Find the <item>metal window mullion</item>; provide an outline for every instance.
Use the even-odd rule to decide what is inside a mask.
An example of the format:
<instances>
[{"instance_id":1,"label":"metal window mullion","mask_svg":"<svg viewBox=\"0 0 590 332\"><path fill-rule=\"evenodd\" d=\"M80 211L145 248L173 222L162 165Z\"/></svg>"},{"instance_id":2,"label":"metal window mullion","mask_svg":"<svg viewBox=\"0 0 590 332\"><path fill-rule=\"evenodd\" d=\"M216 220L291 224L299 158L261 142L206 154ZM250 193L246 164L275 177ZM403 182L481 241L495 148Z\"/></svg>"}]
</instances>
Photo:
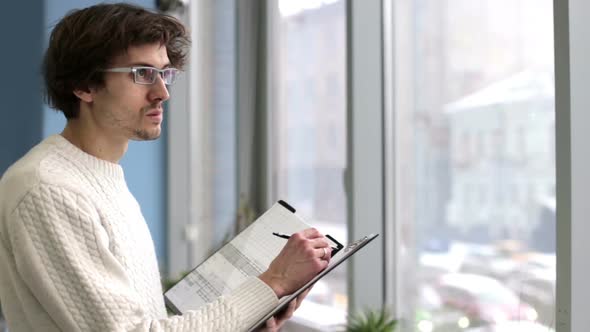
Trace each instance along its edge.
<instances>
[{"instance_id":1,"label":"metal window mullion","mask_svg":"<svg viewBox=\"0 0 590 332\"><path fill-rule=\"evenodd\" d=\"M194 2L189 5L188 9L180 18L189 27L191 34L192 46L186 71L171 91L172 98L169 104L168 175L168 275L173 278L178 277L180 273L191 269L208 256L211 245L211 230L210 205L208 193L211 189L207 171L210 166L208 132L210 96L211 92L208 84L212 77L209 71L211 60L209 55L211 30L208 18L212 5L211 0Z\"/></svg>"},{"instance_id":2,"label":"metal window mullion","mask_svg":"<svg viewBox=\"0 0 590 332\"><path fill-rule=\"evenodd\" d=\"M264 38L261 45L264 52L264 62L267 66L259 66L263 71L260 73L262 78L260 91L264 94L259 99L264 103L260 106L264 113L259 119L265 123L265 135L261 144L264 148L266 152L265 157L261 162L265 167L265 176L263 181L260 186L264 191L262 195L266 209L271 207L274 201L278 199L276 174L277 170L277 154L275 140L276 135L274 131L276 126L274 110L278 110L280 90L278 82L281 82L280 72L277 68L278 56L280 51L275 45L280 28L278 2L274 0L267 0L264 9L264 17L263 24Z\"/></svg>"},{"instance_id":3,"label":"metal window mullion","mask_svg":"<svg viewBox=\"0 0 590 332\"><path fill-rule=\"evenodd\" d=\"M412 0L384 0L383 4L384 104L384 176L385 180L384 205L385 220L384 225L385 243L384 247L385 285L385 305L396 318L413 318L414 277L414 249L411 241L415 220L414 210L415 202L414 131L413 119L414 109L414 56L413 37L414 17Z\"/></svg>"},{"instance_id":4,"label":"metal window mullion","mask_svg":"<svg viewBox=\"0 0 590 332\"><path fill-rule=\"evenodd\" d=\"M586 0L554 0L555 58L555 84L556 154L557 218L556 222L557 234L557 273L556 318L555 327L558 332L585 331L590 324L590 316L586 313L590 302L590 288L587 283L590 278L590 267L587 263L587 254L590 250L590 243L587 239L590 232L588 196L590 196L590 156L587 143L590 139L588 128L590 121L590 96L587 82L590 75L590 49L588 42L590 3Z\"/></svg>"},{"instance_id":5,"label":"metal window mullion","mask_svg":"<svg viewBox=\"0 0 590 332\"><path fill-rule=\"evenodd\" d=\"M190 58L192 65L189 75L189 126L190 130L189 137L192 146L188 152L190 176L190 199L189 214L190 218L187 227L189 242L189 259L192 267L196 266L209 256L213 238L212 233L213 227L212 223L210 193L212 189L209 169L212 167L210 134L211 122L211 81L213 80L211 51L213 47L212 38L213 33L211 21L213 8L213 0L203 0L190 3L190 16L191 38L193 42L193 46Z\"/></svg>"},{"instance_id":6,"label":"metal window mullion","mask_svg":"<svg viewBox=\"0 0 590 332\"><path fill-rule=\"evenodd\" d=\"M166 125L168 129L167 168L167 252L168 258L167 275L171 278L178 278L182 272L187 270L189 263L188 252L188 244L186 240L185 227L189 220L190 194L190 184L187 180L190 176L189 164L187 156L191 148L189 120L190 91L188 75L184 74L180 78L170 92L171 97L167 105L168 113ZM189 24L188 10L177 17L184 23ZM191 70L191 64L189 63L185 69L188 74Z\"/></svg>"},{"instance_id":7,"label":"metal window mullion","mask_svg":"<svg viewBox=\"0 0 590 332\"><path fill-rule=\"evenodd\" d=\"M347 166L346 177L348 201L349 241L373 233L381 233L381 237L357 256L352 258L349 264L349 311L354 312L367 308L381 308L384 302L384 275L383 244L385 240L383 232L384 213L383 204L384 195L383 170L383 132L382 33L382 9L380 0L367 0L361 1L347 0L347 92L348 96L347 109Z\"/></svg>"}]
</instances>

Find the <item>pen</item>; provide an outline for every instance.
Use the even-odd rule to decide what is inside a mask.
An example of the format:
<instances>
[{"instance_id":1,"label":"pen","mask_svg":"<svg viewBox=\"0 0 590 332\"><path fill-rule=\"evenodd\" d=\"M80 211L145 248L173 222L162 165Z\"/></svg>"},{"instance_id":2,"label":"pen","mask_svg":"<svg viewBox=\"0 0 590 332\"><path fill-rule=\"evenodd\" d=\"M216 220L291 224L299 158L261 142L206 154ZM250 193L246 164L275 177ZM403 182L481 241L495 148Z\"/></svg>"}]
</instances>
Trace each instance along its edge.
<instances>
[{"instance_id":1,"label":"pen","mask_svg":"<svg viewBox=\"0 0 590 332\"><path fill-rule=\"evenodd\" d=\"M272 234L278 237L286 239L288 239L291 237L288 235L275 232L272 233Z\"/></svg>"},{"instance_id":2,"label":"pen","mask_svg":"<svg viewBox=\"0 0 590 332\"><path fill-rule=\"evenodd\" d=\"M341 244L332 237L331 236L326 234L326 237L332 241L336 244L336 247L331 247L332 251L332 256L333 256L339 251L343 248L343 245ZM285 239L289 239L290 237L290 235L288 235L276 232L271 233L275 236Z\"/></svg>"}]
</instances>

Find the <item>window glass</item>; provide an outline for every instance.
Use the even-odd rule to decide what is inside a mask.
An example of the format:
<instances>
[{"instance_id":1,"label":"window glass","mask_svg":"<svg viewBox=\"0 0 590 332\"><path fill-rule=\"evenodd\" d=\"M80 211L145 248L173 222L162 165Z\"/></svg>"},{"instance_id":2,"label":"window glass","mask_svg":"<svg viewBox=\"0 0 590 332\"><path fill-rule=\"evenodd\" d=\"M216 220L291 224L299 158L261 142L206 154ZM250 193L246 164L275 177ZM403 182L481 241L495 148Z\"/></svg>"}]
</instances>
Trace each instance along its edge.
<instances>
[{"instance_id":1,"label":"window glass","mask_svg":"<svg viewBox=\"0 0 590 332\"><path fill-rule=\"evenodd\" d=\"M273 156L272 162L274 191L277 199L284 199L297 209L297 213L321 231L331 235L342 242L346 241L347 206L344 185L344 170L346 166L346 79L345 75L346 57L345 0L321 1L277 0L275 9L271 14L273 37L270 43L273 65L270 92L274 101L271 108ZM308 312L304 309L296 313L307 319L313 319L325 325L343 319L347 306L346 265L342 265L316 284L308 297L308 304L313 303L315 309Z\"/></svg>"},{"instance_id":2,"label":"window glass","mask_svg":"<svg viewBox=\"0 0 590 332\"><path fill-rule=\"evenodd\" d=\"M413 40L405 45L396 44L396 52L413 52L411 75L396 81L413 84L412 109L399 109L394 111L411 113L412 145L397 152L396 159L414 175L412 194L398 209L411 209L412 220L397 221L412 229L410 264L415 279L403 279L402 289L414 289L414 309L407 318L412 324L408 331L463 331L497 325L514 327L518 321L524 331L533 326L546 330L554 327L555 307L555 145L552 0L451 0L447 1L415 0L413 4Z\"/></svg>"},{"instance_id":3,"label":"window glass","mask_svg":"<svg viewBox=\"0 0 590 332\"><path fill-rule=\"evenodd\" d=\"M234 0L213 0L211 4L213 13L212 28L212 48L211 85L212 85L209 117L211 128L210 136L207 140L210 151L206 158L202 158L203 162L207 159L211 164L211 214L214 221L214 230L213 249L228 241L235 230L236 214L238 213L236 203L238 199L236 191L237 175L237 149L235 137L237 117L235 113L236 107L236 52L235 48L236 42L235 18L236 4Z\"/></svg>"}]
</instances>

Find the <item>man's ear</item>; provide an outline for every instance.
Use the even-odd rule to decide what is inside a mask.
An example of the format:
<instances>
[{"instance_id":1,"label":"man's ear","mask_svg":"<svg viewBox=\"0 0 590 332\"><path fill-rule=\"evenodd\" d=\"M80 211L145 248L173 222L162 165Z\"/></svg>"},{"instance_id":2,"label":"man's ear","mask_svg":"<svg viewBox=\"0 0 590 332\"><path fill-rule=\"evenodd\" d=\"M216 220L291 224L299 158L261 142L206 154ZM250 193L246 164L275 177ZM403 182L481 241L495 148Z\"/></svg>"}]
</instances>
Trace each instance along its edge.
<instances>
[{"instance_id":1,"label":"man's ear","mask_svg":"<svg viewBox=\"0 0 590 332\"><path fill-rule=\"evenodd\" d=\"M85 89L77 89L73 91L74 95L78 97L81 101L88 103L91 103L93 100L93 94L91 89L89 88Z\"/></svg>"}]
</instances>

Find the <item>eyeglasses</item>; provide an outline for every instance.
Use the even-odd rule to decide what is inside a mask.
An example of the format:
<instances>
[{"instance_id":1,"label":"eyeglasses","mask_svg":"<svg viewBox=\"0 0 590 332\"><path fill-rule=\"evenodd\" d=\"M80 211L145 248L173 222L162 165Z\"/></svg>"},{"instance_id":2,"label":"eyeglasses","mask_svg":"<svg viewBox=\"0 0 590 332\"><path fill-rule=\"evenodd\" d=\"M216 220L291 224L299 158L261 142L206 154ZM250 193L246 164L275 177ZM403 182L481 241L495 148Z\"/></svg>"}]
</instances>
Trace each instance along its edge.
<instances>
[{"instance_id":1,"label":"eyeglasses","mask_svg":"<svg viewBox=\"0 0 590 332\"><path fill-rule=\"evenodd\" d=\"M159 74L166 85L171 85L174 83L180 72L180 70L173 68L166 68L161 70L153 67L137 66L139 67L124 67L104 69L103 72L116 72L129 73L129 72L134 74L134 83L139 84L147 85L154 84L156 80L157 74Z\"/></svg>"}]
</instances>

